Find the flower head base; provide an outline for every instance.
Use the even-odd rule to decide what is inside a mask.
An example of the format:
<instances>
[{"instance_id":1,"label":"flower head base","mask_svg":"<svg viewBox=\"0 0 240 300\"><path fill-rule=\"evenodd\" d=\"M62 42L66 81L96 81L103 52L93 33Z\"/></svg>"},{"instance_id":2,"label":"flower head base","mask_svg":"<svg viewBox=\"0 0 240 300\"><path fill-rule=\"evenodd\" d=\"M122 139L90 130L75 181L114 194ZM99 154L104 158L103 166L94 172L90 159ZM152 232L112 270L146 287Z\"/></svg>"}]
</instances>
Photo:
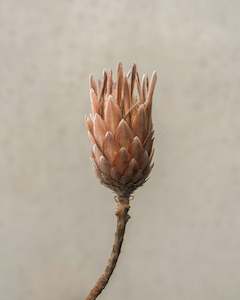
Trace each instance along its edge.
<instances>
[{"instance_id":1,"label":"flower head base","mask_svg":"<svg viewBox=\"0 0 240 300\"><path fill-rule=\"evenodd\" d=\"M154 134L152 122L152 99L157 77L155 71L153 74L149 83L148 77L143 75L141 82L135 64L126 76L124 73L123 68L121 63L118 64L117 75L116 81L113 80L112 71L108 72L104 71L102 81L98 80L98 84L90 75L90 95L92 112L86 119L86 124L90 141L92 145L92 156L97 175L100 179L102 183L117 193L118 196L128 197L140 186L144 184L148 177L153 166L152 160L153 156L153 134Z\"/></svg>"}]
</instances>

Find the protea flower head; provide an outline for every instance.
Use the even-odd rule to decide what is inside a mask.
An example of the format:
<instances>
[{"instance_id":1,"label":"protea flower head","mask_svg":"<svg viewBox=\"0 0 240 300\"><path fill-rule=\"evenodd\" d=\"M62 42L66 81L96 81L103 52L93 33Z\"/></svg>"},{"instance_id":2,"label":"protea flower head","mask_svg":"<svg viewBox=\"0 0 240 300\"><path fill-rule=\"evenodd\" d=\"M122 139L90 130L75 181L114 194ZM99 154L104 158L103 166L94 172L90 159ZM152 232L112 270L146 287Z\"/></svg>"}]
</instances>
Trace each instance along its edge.
<instances>
[{"instance_id":1,"label":"protea flower head","mask_svg":"<svg viewBox=\"0 0 240 300\"><path fill-rule=\"evenodd\" d=\"M90 95L92 112L86 119L86 124L90 141L92 145L92 156L97 175L100 179L102 183L114 191L119 197L128 197L139 187L146 181L153 166L152 160L154 151L153 146L154 135L152 120L152 99L157 77L155 71L152 75L150 83L147 76L143 75L141 82L135 63L126 75L120 62L118 65L116 80L113 80L112 71L107 72L103 71L103 78L97 82L90 75Z\"/></svg>"}]
</instances>

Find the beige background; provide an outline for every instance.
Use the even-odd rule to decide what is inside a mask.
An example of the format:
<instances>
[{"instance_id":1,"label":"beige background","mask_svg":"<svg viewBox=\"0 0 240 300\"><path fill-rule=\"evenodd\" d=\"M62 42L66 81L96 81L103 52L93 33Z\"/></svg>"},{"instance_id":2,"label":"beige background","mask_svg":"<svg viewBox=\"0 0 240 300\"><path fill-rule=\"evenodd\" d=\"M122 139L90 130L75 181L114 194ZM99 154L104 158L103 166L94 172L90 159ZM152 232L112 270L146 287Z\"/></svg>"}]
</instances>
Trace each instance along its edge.
<instances>
[{"instance_id":1,"label":"beige background","mask_svg":"<svg viewBox=\"0 0 240 300\"><path fill-rule=\"evenodd\" d=\"M108 300L158 299L169 300L240 300L240 103L240 36L239 1L220 0L182 1L175 0L146 1L32 0L1 0L0 8L0 209L0 299L6 300L82 300L85 296L104 266L110 250L115 224L113 195L96 181L89 159L89 146L83 124L84 115L89 111L88 86L88 75L91 71L99 77L103 68L115 67L119 60L128 68L133 61L138 64L141 72L151 73L153 69L157 69L159 80L155 97L154 116L156 135L155 167L150 181L136 193L131 210L131 220L128 225L126 238L119 264L106 291L99 299Z\"/></svg>"}]
</instances>

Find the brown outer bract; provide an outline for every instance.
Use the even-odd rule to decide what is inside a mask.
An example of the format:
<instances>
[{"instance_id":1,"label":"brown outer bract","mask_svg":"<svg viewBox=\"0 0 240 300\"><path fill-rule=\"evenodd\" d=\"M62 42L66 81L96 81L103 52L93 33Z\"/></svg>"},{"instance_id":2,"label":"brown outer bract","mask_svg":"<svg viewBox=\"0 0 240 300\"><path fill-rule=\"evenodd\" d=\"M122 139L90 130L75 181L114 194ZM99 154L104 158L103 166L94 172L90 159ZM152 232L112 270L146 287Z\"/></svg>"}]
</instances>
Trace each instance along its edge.
<instances>
[{"instance_id":1,"label":"brown outer bract","mask_svg":"<svg viewBox=\"0 0 240 300\"><path fill-rule=\"evenodd\" d=\"M135 63L126 76L121 63L118 63L116 82L113 80L112 71L107 72L103 71L103 79L96 82L90 75L90 95L92 111L89 117L86 118L86 124L90 141L92 145L92 155L97 175L100 179L102 183L114 191L118 196L127 198L140 186L146 181L153 166L152 160L154 151L153 146L154 135L152 120L152 102L153 94L157 78L156 72L153 73L150 82L145 74L140 81Z\"/></svg>"}]
</instances>

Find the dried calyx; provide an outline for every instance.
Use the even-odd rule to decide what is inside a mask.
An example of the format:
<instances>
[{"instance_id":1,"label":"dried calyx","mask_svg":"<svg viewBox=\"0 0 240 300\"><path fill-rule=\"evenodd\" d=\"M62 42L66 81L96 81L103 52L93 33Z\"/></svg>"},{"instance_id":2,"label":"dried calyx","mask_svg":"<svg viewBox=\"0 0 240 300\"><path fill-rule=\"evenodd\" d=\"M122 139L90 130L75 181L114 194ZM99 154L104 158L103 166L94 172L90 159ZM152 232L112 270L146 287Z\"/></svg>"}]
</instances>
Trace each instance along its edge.
<instances>
[{"instance_id":1,"label":"dried calyx","mask_svg":"<svg viewBox=\"0 0 240 300\"><path fill-rule=\"evenodd\" d=\"M153 145L154 135L152 120L152 101L155 84L157 79L156 72L153 73L150 82L145 74L140 81L135 63L126 75L120 62L117 69L117 77L115 81L113 80L112 71L107 72L103 71L103 78L97 82L90 75L90 94L92 111L86 121L90 141L92 145L92 156L97 175L100 179L102 183L114 191L121 197L128 197L140 186L146 181L153 166L152 160L153 156Z\"/></svg>"}]
</instances>

